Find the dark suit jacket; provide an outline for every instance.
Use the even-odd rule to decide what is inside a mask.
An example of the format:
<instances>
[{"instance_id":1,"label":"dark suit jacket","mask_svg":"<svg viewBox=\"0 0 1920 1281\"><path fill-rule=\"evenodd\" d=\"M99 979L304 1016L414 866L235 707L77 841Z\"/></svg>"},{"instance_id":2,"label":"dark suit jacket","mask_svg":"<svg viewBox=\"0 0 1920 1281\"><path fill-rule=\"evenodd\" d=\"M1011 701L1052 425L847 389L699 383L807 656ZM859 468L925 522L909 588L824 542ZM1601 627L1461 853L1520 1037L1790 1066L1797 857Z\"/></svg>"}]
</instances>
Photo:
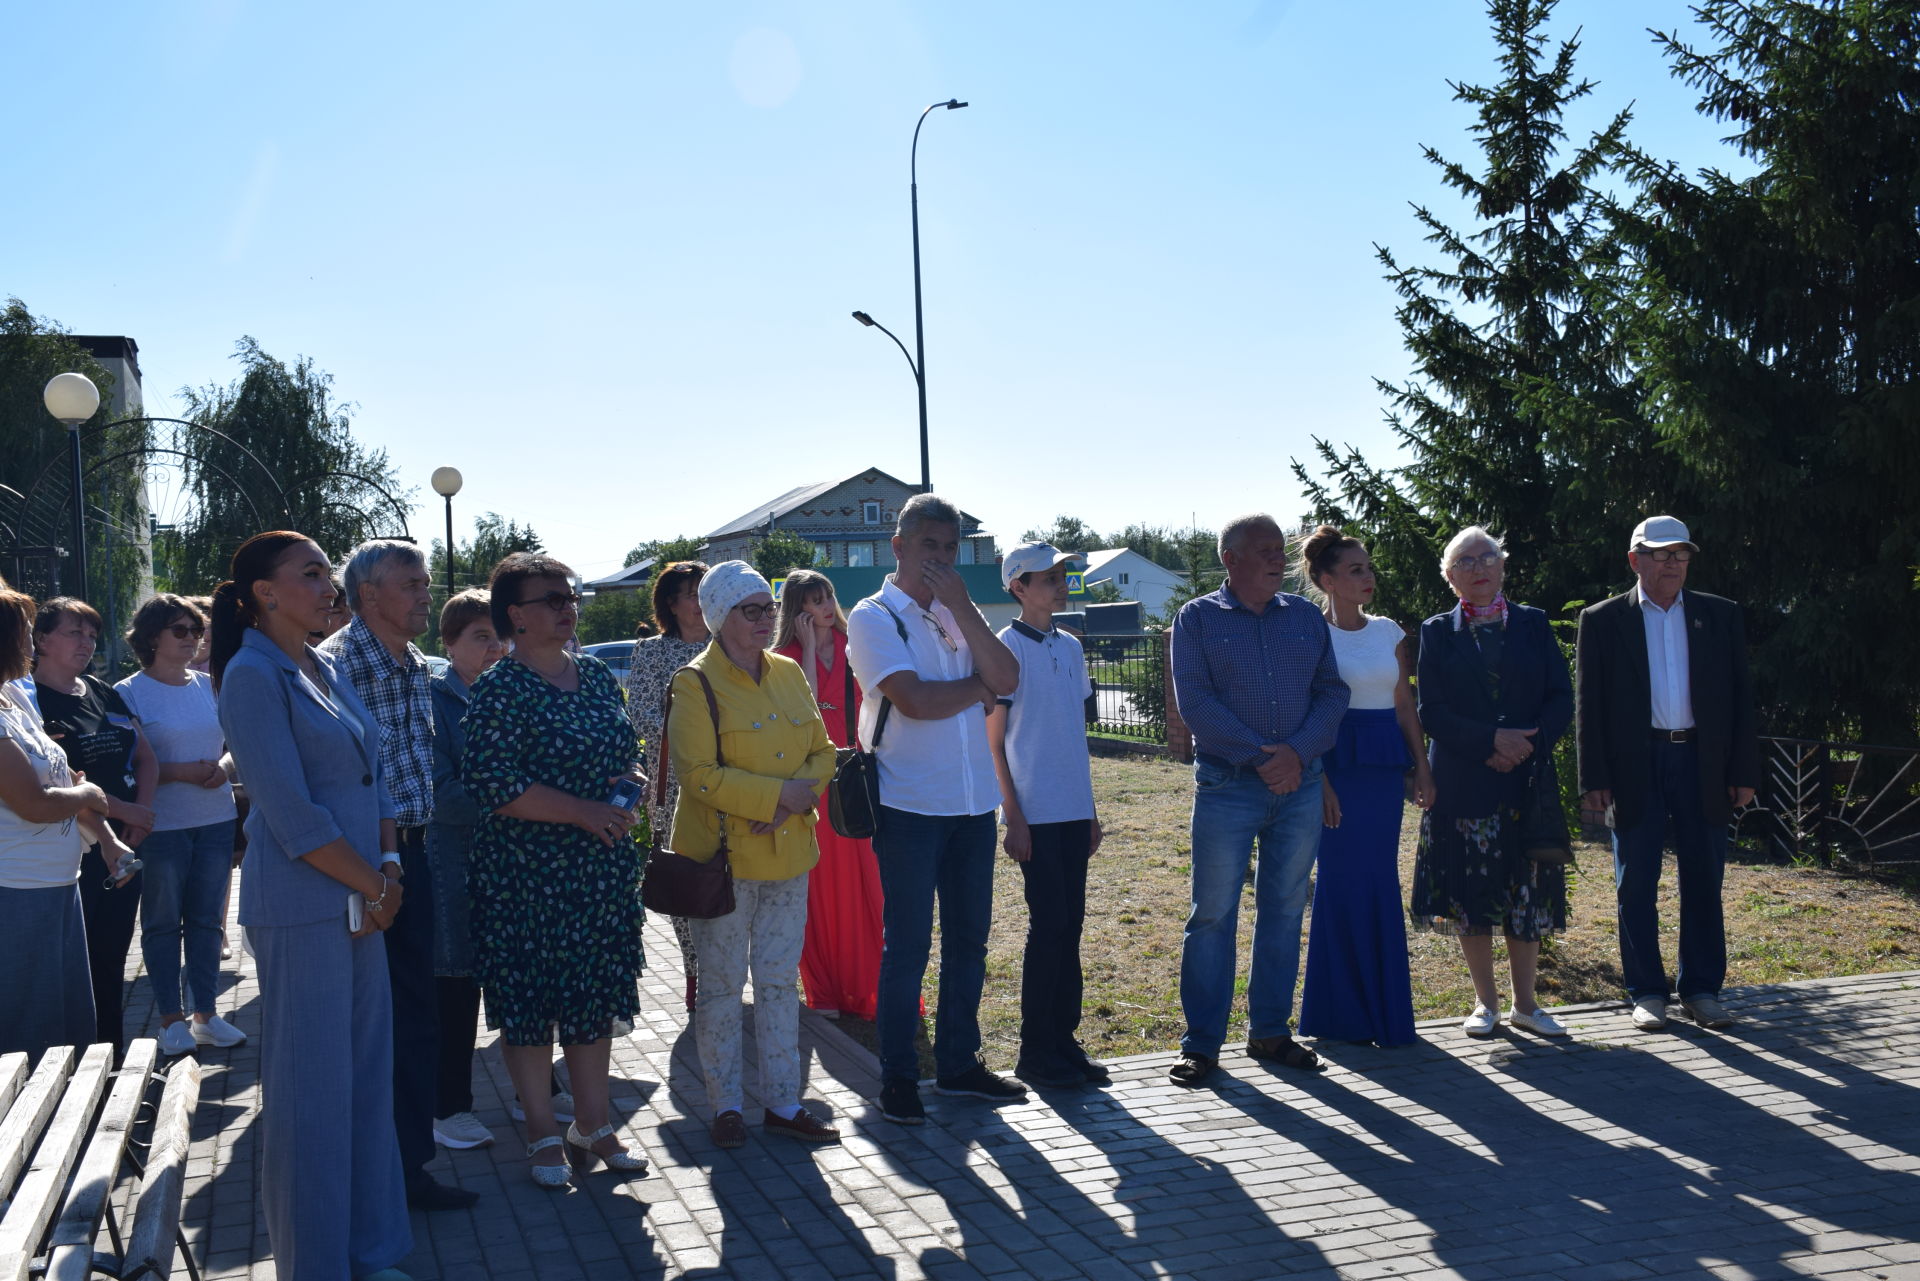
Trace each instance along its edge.
<instances>
[{"instance_id":1,"label":"dark suit jacket","mask_svg":"<svg viewBox=\"0 0 1920 1281\"><path fill-rule=\"evenodd\" d=\"M1606 789L1613 792L1616 828L1632 827L1644 816L1650 772L1652 722L1649 659L1641 611L1631 590L1586 608L1580 615L1577 646L1577 678L1579 785L1583 792ZM1731 810L1728 788L1761 786L1762 775L1741 609L1732 601L1686 589L1681 600L1688 640L1690 696L1695 719L1703 817L1711 823L1727 823Z\"/></svg>"},{"instance_id":2,"label":"dark suit jacket","mask_svg":"<svg viewBox=\"0 0 1920 1281\"><path fill-rule=\"evenodd\" d=\"M1542 610L1510 603L1499 673L1499 698L1494 699L1479 648L1466 627L1455 628L1456 610L1429 618L1421 627L1417 672L1419 720L1431 741L1429 750L1440 812L1454 818L1484 818L1503 806L1516 809L1524 802L1532 773L1526 766L1502 775L1487 765L1497 728L1539 728L1532 740L1536 754L1549 754L1573 719L1573 692L1565 662Z\"/></svg>"}]
</instances>

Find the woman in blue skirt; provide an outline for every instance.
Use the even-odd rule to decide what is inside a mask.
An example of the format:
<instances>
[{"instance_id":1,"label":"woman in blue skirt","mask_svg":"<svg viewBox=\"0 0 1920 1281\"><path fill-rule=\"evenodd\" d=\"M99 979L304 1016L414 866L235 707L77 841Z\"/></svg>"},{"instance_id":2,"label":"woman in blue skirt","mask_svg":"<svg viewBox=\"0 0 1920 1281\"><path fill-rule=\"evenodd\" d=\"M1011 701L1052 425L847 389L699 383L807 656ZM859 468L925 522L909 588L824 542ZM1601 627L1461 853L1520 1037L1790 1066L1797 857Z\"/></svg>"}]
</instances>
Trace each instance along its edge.
<instances>
[{"instance_id":1,"label":"woman in blue skirt","mask_svg":"<svg viewBox=\"0 0 1920 1281\"><path fill-rule=\"evenodd\" d=\"M1324 827L1319 855L1299 1028L1303 1036L1394 1047L1415 1041L1405 921L1401 908L1398 863L1406 771L1414 769L1414 800L1423 810L1433 804L1435 792L1409 682L1414 660L1413 645L1398 622L1364 613L1376 591L1375 573L1364 544L1324 524L1307 536L1300 551L1300 576L1324 597L1339 672L1352 694L1334 748L1325 756Z\"/></svg>"}]
</instances>

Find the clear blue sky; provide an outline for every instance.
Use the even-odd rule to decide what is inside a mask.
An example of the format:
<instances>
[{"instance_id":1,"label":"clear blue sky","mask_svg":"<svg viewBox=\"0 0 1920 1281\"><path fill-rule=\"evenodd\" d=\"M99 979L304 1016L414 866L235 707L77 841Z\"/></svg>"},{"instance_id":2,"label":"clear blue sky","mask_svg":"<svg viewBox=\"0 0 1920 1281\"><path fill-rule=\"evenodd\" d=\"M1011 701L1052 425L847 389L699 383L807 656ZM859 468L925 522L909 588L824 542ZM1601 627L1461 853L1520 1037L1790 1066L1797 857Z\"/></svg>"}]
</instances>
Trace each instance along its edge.
<instances>
[{"instance_id":1,"label":"clear blue sky","mask_svg":"<svg viewBox=\"0 0 1920 1281\"><path fill-rule=\"evenodd\" d=\"M848 315L865 308L913 346L907 152L919 109L954 95L973 105L928 119L919 150L934 486L983 518L1003 543L1065 511L1097 525L1217 523L1241 509L1302 510L1287 464L1317 434L1389 456L1374 377L1401 378L1408 367L1371 243L1423 257L1408 201L1454 209L1418 147L1475 159L1446 80L1494 78L1483 5L1472 0L1323 3L699 3L116 3L9 6L0 21L18 114L6 148L0 289L78 333L127 333L140 344L150 411L168 413L176 387L231 379L233 341L248 333L281 358L311 355L423 497L413 527L424 538L442 525L426 476L444 463L466 474L456 517L491 509L532 522L553 550L589 576L613 568L637 540L703 531L791 486L878 466L912 481L919 471L913 381L897 349ZM1582 72L1601 84L1573 133L1637 99L1636 141L1689 166L1733 163L1644 30L1691 23L1676 0L1562 0L1556 34L1584 26Z\"/></svg>"}]
</instances>

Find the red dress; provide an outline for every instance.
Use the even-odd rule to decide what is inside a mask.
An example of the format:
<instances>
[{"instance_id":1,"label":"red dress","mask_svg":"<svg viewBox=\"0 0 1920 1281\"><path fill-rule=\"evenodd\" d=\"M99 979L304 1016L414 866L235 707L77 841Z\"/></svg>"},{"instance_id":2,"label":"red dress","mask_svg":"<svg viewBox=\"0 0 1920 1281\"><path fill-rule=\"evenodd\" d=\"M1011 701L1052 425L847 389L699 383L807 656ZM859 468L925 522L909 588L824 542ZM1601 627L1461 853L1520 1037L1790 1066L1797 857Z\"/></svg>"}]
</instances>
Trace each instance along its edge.
<instances>
[{"instance_id":1,"label":"red dress","mask_svg":"<svg viewBox=\"0 0 1920 1281\"><path fill-rule=\"evenodd\" d=\"M883 937L883 894L871 842L839 836L823 813L815 831L821 857L810 875L807 919L800 969L806 1003L810 1008L841 1011L866 1020L874 1019ZM848 746L857 723L861 694L855 681L852 707L845 707L848 678L845 634L835 630L833 652L809 674L817 681L817 700L828 735L836 745ZM800 645L796 642L774 651L801 663Z\"/></svg>"}]
</instances>

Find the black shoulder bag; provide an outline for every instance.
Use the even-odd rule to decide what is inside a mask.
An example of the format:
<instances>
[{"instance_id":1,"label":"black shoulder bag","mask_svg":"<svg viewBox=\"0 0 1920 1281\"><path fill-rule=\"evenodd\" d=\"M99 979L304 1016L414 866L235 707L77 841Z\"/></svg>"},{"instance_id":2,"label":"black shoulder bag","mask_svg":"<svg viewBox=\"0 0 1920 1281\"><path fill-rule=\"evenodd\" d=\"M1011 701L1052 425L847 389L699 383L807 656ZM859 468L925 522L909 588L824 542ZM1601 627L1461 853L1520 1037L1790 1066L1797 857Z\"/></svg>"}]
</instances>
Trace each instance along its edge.
<instances>
[{"instance_id":1,"label":"black shoulder bag","mask_svg":"<svg viewBox=\"0 0 1920 1281\"><path fill-rule=\"evenodd\" d=\"M891 709L891 702L883 696L876 723L875 739L868 750L862 750L859 744L857 718L854 714L854 681L849 653L846 664L846 722L850 729L851 744L836 751L836 768L827 793L829 822L838 835L850 839L869 839L875 834L880 801L877 753ZM889 607L889 613L904 644L910 645L904 624Z\"/></svg>"},{"instance_id":2,"label":"black shoulder bag","mask_svg":"<svg viewBox=\"0 0 1920 1281\"><path fill-rule=\"evenodd\" d=\"M715 919L732 913L736 907L725 814L720 814L720 844L712 859L702 862L672 851L659 833L654 834L642 885L642 902L646 908L671 916L693 919ZM671 677L664 696L660 759L655 768L656 808L664 807L668 766L666 726L670 717L672 697ZM717 703L711 684L704 673L689 665L678 670L692 672L700 681L714 725L716 762L724 767Z\"/></svg>"}]
</instances>

